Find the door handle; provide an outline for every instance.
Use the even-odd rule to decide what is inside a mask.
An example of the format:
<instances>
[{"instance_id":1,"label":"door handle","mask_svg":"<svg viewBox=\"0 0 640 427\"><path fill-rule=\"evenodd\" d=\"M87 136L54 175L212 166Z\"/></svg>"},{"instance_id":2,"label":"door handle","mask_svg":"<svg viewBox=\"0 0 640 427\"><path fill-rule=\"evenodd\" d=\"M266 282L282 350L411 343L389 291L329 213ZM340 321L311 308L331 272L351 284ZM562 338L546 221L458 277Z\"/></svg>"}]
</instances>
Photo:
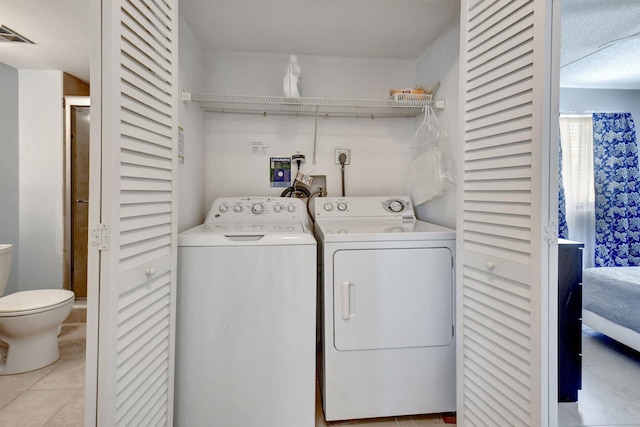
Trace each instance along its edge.
<instances>
[{"instance_id":1,"label":"door handle","mask_svg":"<svg viewBox=\"0 0 640 427\"><path fill-rule=\"evenodd\" d=\"M342 318L345 320L349 320L351 316L350 315L350 281L343 281L341 285L342 295Z\"/></svg>"},{"instance_id":2,"label":"door handle","mask_svg":"<svg viewBox=\"0 0 640 427\"><path fill-rule=\"evenodd\" d=\"M76 199L75 202L78 203L89 203L89 201L84 199Z\"/></svg>"}]
</instances>

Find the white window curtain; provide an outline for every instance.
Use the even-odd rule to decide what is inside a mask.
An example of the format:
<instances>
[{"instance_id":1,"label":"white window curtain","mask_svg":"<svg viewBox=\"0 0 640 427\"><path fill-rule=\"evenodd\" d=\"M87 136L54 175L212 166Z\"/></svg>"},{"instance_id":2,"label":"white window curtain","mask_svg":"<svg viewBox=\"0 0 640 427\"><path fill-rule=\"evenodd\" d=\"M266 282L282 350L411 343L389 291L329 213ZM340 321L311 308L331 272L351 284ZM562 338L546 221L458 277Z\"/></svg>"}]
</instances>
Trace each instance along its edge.
<instances>
[{"instance_id":1,"label":"white window curtain","mask_svg":"<svg viewBox=\"0 0 640 427\"><path fill-rule=\"evenodd\" d=\"M569 232L568 239L584 243L584 255L583 260L585 269L594 266L595 221L594 190L593 135L593 122L592 115L564 115L560 116L561 143L563 154L562 165L563 181L565 189L566 207L566 219Z\"/></svg>"}]
</instances>

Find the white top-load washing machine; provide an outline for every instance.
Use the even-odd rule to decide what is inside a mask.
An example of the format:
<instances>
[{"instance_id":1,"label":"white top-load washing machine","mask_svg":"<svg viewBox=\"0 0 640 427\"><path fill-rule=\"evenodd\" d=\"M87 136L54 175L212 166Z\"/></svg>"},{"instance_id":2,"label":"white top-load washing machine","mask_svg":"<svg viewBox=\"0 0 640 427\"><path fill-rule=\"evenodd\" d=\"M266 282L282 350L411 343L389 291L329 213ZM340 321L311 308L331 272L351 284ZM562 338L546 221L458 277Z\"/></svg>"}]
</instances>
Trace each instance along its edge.
<instances>
[{"instance_id":1,"label":"white top-load washing machine","mask_svg":"<svg viewBox=\"0 0 640 427\"><path fill-rule=\"evenodd\" d=\"M306 205L300 199L271 197L218 198L212 205L204 224L180 234L178 240L178 271L175 402L175 424L182 427L201 426L248 427L279 426L313 426L315 421L316 278L317 269L316 241L309 227Z\"/></svg>"},{"instance_id":2,"label":"white top-load washing machine","mask_svg":"<svg viewBox=\"0 0 640 427\"><path fill-rule=\"evenodd\" d=\"M324 413L327 420L337 420L417 414L450 412L456 410L454 316L454 276L455 230L416 220L409 197L330 197L315 200L314 213L321 271L319 296L321 347L319 362Z\"/></svg>"}]
</instances>

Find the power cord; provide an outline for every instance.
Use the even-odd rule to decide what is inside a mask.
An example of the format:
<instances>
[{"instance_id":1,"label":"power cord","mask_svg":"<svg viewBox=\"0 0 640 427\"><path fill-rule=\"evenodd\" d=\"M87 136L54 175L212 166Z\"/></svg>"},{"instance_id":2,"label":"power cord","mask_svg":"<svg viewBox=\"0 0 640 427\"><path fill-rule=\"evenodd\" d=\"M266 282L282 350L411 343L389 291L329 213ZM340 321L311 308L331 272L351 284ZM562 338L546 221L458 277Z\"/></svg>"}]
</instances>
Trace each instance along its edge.
<instances>
[{"instance_id":1,"label":"power cord","mask_svg":"<svg viewBox=\"0 0 640 427\"><path fill-rule=\"evenodd\" d=\"M311 200L315 197L323 197L324 193L324 191L321 187L320 189L311 194L307 199L306 204L308 216L311 220L312 231L313 231L315 235L315 226L316 222L310 206Z\"/></svg>"},{"instance_id":2,"label":"power cord","mask_svg":"<svg viewBox=\"0 0 640 427\"><path fill-rule=\"evenodd\" d=\"M296 162L297 166L297 172L299 172L301 164L305 161L305 155L303 154L296 154L292 156L292 160Z\"/></svg>"},{"instance_id":3,"label":"power cord","mask_svg":"<svg viewBox=\"0 0 640 427\"><path fill-rule=\"evenodd\" d=\"M344 153L340 153L338 157L339 162L341 166L342 189L342 195L344 198L345 194L345 164L347 159L347 155Z\"/></svg>"},{"instance_id":4,"label":"power cord","mask_svg":"<svg viewBox=\"0 0 640 427\"><path fill-rule=\"evenodd\" d=\"M281 193L281 197L295 197L300 198L309 197L311 193L309 188L303 183L296 178L294 178L292 186L287 188ZM297 166L296 174L293 176L297 177L300 170L300 166L305 160L305 154L296 154L291 157Z\"/></svg>"}]
</instances>

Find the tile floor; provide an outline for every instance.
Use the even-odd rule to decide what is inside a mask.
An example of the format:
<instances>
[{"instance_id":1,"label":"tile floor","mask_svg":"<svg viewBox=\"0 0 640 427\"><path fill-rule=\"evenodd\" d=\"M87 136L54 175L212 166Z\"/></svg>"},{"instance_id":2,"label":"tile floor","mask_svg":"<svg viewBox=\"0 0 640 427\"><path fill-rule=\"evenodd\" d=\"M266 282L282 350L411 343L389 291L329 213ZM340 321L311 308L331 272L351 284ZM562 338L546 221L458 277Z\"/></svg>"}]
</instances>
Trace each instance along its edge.
<instances>
[{"instance_id":1,"label":"tile floor","mask_svg":"<svg viewBox=\"0 0 640 427\"><path fill-rule=\"evenodd\" d=\"M435 414L433 415L427 415L396 417L383 418L359 420L354 420L327 422L324 418L320 396L319 385L316 390L316 420L315 427L352 427L356 426L367 427L426 427L435 425L439 425L443 427L455 427L455 417L450 414L446 414L443 416Z\"/></svg>"},{"instance_id":2,"label":"tile floor","mask_svg":"<svg viewBox=\"0 0 640 427\"><path fill-rule=\"evenodd\" d=\"M0 427L80 427L84 425L85 358L85 349L86 323L64 323L59 337L60 359L54 363L41 369L23 374L0 376Z\"/></svg>"},{"instance_id":3,"label":"tile floor","mask_svg":"<svg viewBox=\"0 0 640 427\"><path fill-rule=\"evenodd\" d=\"M53 364L35 371L18 375L0 376L0 427L68 427L83 426L84 398L85 346L86 323L64 323L60 337L61 358ZM617 343L585 326L583 336L583 388L579 393L579 401L575 403L559 403L559 427L613 426L640 427L640 354ZM324 422L319 398L316 409L316 427L335 426L398 427L419 427L436 425L453 426L452 420L438 416L415 416L334 422Z\"/></svg>"},{"instance_id":4,"label":"tile floor","mask_svg":"<svg viewBox=\"0 0 640 427\"><path fill-rule=\"evenodd\" d=\"M630 349L614 341L594 330L583 326L583 349L582 388L578 395L578 402L572 403L559 403L559 427L601 426L612 427L617 426L640 427L640 353Z\"/></svg>"}]
</instances>

